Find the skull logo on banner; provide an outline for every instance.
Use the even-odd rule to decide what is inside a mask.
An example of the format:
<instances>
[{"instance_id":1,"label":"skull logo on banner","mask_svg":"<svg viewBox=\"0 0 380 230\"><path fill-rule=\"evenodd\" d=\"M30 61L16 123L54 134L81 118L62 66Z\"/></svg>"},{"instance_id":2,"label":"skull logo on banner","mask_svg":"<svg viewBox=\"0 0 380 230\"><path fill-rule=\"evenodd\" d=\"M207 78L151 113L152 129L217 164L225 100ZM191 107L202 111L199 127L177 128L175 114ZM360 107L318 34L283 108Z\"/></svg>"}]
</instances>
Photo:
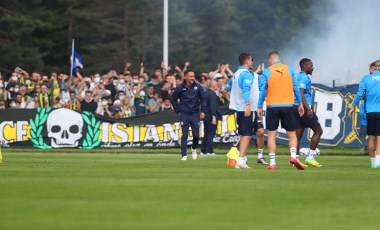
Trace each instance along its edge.
<instances>
[{"instance_id":1,"label":"skull logo on banner","mask_svg":"<svg viewBox=\"0 0 380 230\"><path fill-rule=\"evenodd\" d=\"M47 121L47 127L48 137L51 138L51 145L53 148L76 147L78 147L78 142L82 136L83 120L82 116L79 113L69 109L63 108L50 112Z\"/></svg>"}]
</instances>

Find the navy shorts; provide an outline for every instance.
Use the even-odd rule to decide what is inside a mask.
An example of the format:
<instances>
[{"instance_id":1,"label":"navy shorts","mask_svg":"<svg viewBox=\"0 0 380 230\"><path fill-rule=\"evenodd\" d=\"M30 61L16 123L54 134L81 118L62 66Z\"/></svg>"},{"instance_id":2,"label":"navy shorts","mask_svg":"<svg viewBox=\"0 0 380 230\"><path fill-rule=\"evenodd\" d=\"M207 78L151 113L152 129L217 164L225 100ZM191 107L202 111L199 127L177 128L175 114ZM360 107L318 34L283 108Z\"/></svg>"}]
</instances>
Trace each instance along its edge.
<instances>
[{"instance_id":1,"label":"navy shorts","mask_svg":"<svg viewBox=\"0 0 380 230\"><path fill-rule=\"evenodd\" d=\"M370 112L372 113L367 113L367 135L376 136L380 136L380 112Z\"/></svg>"},{"instance_id":2,"label":"navy shorts","mask_svg":"<svg viewBox=\"0 0 380 230\"><path fill-rule=\"evenodd\" d=\"M253 123L253 134L257 134L257 130L259 129L263 129L264 127L262 119L259 119L256 111L254 112L255 116Z\"/></svg>"},{"instance_id":3,"label":"navy shorts","mask_svg":"<svg viewBox=\"0 0 380 230\"><path fill-rule=\"evenodd\" d=\"M281 127L285 129L287 131L295 131L296 128L295 123L296 119L295 115L293 111L293 107L268 107L266 113L266 129L269 131L273 131L277 130L279 126L279 122L281 121Z\"/></svg>"},{"instance_id":4,"label":"navy shorts","mask_svg":"<svg viewBox=\"0 0 380 230\"><path fill-rule=\"evenodd\" d=\"M238 134L242 136L252 136L253 134L253 113L249 114L251 115L247 117L244 116L244 112L237 111L237 120L238 130Z\"/></svg>"},{"instance_id":5,"label":"navy shorts","mask_svg":"<svg viewBox=\"0 0 380 230\"><path fill-rule=\"evenodd\" d=\"M305 107L304 109L305 111L303 116L301 118L299 115L298 110L298 106L294 105L293 107L295 120L296 128L309 128L313 129L319 126L320 126L320 124L317 116L313 110L313 117L310 119L308 119Z\"/></svg>"}]
</instances>

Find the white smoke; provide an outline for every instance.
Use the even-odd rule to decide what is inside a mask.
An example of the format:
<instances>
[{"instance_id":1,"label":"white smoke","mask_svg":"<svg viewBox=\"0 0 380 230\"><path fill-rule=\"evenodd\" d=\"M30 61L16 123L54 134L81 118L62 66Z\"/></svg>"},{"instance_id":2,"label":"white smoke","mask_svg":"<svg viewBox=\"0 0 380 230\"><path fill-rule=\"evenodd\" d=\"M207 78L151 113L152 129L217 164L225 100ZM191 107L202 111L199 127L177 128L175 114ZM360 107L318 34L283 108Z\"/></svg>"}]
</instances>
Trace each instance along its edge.
<instances>
[{"instance_id":1,"label":"white smoke","mask_svg":"<svg viewBox=\"0 0 380 230\"><path fill-rule=\"evenodd\" d=\"M380 30L379 7L379 0L333 0L327 1L333 12L329 15L321 9L325 9L327 6L317 8L315 17L323 21L327 28L317 28L323 33L317 34L312 22L308 29L297 36L294 43L290 45L290 49L285 50L282 54L284 62L294 67L297 72L299 68L298 62L303 58L310 58L313 62L315 68L312 79L313 83L322 83L331 86L334 79L337 85L342 85L358 83L364 75L369 73L368 69L371 62L380 58Z\"/></svg>"}]
</instances>

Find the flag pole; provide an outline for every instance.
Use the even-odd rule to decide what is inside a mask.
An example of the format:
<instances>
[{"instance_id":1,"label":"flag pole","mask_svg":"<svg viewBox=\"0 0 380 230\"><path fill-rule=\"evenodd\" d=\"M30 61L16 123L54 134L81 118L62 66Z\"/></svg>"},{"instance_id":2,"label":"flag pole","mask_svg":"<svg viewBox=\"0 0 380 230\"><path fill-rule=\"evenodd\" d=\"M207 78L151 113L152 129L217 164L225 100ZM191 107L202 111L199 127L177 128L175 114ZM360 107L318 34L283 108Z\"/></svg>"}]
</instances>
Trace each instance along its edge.
<instances>
[{"instance_id":1,"label":"flag pole","mask_svg":"<svg viewBox=\"0 0 380 230\"><path fill-rule=\"evenodd\" d=\"M168 25L168 0L164 0L164 10L163 14L164 18L164 22L163 28L164 26L163 35L163 61L166 67L168 67L169 63L168 50L168 28L169 30Z\"/></svg>"},{"instance_id":2,"label":"flag pole","mask_svg":"<svg viewBox=\"0 0 380 230\"><path fill-rule=\"evenodd\" d=\"M74 38L72 39L72 43L71 58L71 65L70 72L70 76L71 78L73 74L73 70L74 60L75 62L74 57Z\"/></svg>"}]
</instances>

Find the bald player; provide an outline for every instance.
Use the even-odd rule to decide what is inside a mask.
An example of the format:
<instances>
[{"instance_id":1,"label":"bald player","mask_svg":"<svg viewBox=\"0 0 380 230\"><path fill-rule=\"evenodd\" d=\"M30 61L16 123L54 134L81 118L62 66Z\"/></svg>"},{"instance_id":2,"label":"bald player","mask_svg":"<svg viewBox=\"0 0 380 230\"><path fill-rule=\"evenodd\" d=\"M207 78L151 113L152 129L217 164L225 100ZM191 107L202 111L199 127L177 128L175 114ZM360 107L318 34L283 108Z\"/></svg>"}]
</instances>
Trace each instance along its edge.
<instances>
[{"instance_id":1,"label":"bald player","mask_svg":"<svg viewBox=\"0 0 380 230\"><path fill-rule=\"evenodd\" d=\"M266 169L269 170L276 170L275 154L276 152L276 136L280 120L281 122L281 127L285 129L288 135L290 152L291 157L289 162L302 171L306 167L300 162L296 156L297 150L297 142L295 122L296 117L293 112L294 97L296 96L297 101L302 101L298 82L296 78L294 70L290 67L281 63L280 56L277 51L271 51L268 56L270 67L264 70L260 83L260 93L257 113L260 119L263 117L263 105L265 98L267 107L266 116L266 128L268 131L268 142L267 140L270 162ZM298 107L299 116L304 115L304 109L301 102Z\"/></svg>"}]
</instances>

